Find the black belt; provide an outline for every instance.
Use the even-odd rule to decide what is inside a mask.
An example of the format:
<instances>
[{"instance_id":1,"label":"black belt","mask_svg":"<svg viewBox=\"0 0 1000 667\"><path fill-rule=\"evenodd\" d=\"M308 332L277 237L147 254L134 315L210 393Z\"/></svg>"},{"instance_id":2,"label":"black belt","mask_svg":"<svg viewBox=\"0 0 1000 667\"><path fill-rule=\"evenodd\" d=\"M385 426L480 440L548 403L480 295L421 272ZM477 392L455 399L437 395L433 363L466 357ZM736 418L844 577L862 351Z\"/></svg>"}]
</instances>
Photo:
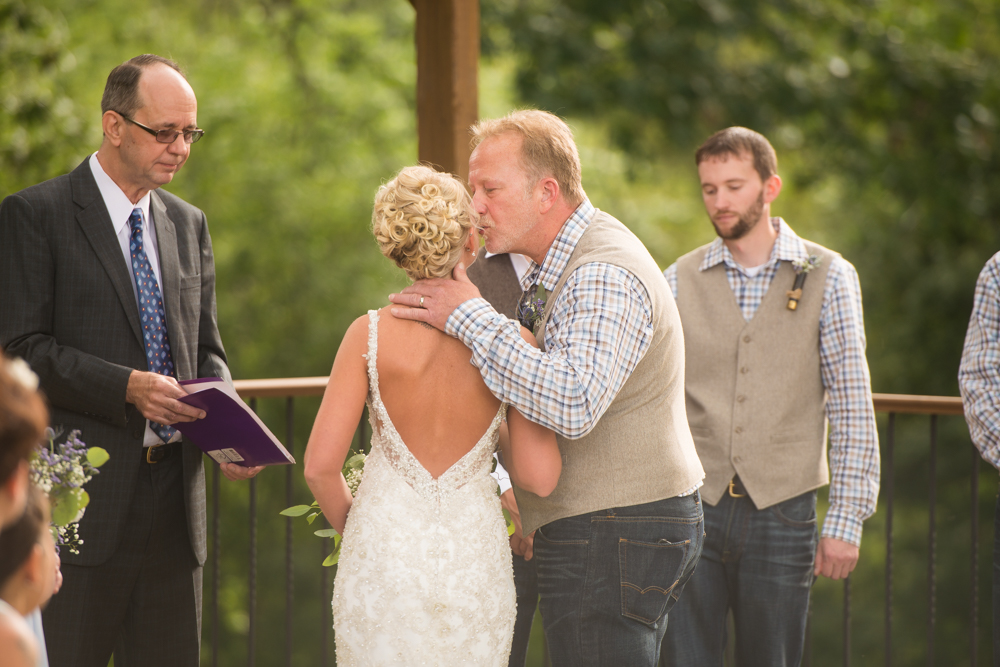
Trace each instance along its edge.
<instances>
[{"instance_id":1,"label":"black belt","mask_svg":"<svg viewBox=\"0 0 1000 667\"><path fill-rule=\"evenodd\" d=\"M156 445L146 448L146 462L152 464L158 463L169 458L177 452L179 453L180 449L179 447L180 443L172 443L168 444Z\"/></svg>"},{"instance_id":2,"label":"black belt","mask_svg":"<svg viewBox=\"0 0 1000 667\"><path fill-rule=\"evenodd\" d=\"M737 474L728 484L728 491L730 496L734 498L739 498L746 497L749 495L738 476Z\"/></svg>"}]
</instances>

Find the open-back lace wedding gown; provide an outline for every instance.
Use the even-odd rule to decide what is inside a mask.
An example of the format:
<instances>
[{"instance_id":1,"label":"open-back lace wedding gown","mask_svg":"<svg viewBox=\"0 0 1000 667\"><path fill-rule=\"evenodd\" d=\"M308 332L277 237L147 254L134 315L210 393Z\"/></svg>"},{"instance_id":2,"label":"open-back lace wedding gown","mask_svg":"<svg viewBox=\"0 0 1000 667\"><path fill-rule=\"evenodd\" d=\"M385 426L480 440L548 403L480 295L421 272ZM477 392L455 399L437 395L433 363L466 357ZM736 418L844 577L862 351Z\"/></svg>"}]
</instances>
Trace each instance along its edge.
<instances>
[{"instance_id":1,"label":"open-back lace wedding gown","mask_svg":"<svg viewBox=\"0 0 1000 667\"><path fill-rule=\"evenodd\" d=\"M515 616L515 602L510 547L494 480L489 475L506 406L502 406L486 431L475 446L436 480L417 460L399 436L382 401L376 364L378 311L370 311L367 363L369 386L368 405L373 436L362 480L347 519L332 602L338 666L347 667L357 665L507 665Z\"/></svg>"}]
</instances>

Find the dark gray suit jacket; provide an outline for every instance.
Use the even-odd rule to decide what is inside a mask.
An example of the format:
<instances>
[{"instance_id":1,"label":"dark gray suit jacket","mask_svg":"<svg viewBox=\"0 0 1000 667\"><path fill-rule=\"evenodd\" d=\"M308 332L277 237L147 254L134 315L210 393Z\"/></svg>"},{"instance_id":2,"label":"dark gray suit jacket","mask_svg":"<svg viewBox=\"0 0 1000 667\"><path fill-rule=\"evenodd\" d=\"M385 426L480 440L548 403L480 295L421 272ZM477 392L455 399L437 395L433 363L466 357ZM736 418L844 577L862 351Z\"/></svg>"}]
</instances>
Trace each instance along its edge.
<instances>
[{"instance_id":1,"label":"dark gray suit jacket","mask_svg":"<svg viewBox=\"0 0 1000 667\"><path fill-rule=\"evenodd\" d=\"M488 257L480 257L467 270L467 275L479 290L483 298L487 300L497 311L511 319L517 320L517 305L522 293L516 272L512 265L509 255L505 253Z\"/></svg>"},{"instance_id":2,"label":"dark gray suit jacket","mask_svg":"<svg viewBox=\"0 0 1000 667\"><path fill-rule=\"evenodd\" d=\"M23 357L38 375L52 410L51 423L66 430L80 429L83 442L108 449L110 459L86 487L91 501L79 528L85 545L78 557L63 551L64 562L92 566L106 561L118 546L140 471L145 420L134 405L125 403L127 380L132 369L148 370L131 276L102 197L86 159L76 170L9 196L0 205L0 343L10 355ZM173 359L178 380L214 376L231 379L217 326L214 259L204 213L167 192L154 190L151 196L152 219L156 229L163 296ZM191 546L199 564L206 560L206 512L203 456L194 444L182 442L186 508Z\"/></svg>"}]
</instances>

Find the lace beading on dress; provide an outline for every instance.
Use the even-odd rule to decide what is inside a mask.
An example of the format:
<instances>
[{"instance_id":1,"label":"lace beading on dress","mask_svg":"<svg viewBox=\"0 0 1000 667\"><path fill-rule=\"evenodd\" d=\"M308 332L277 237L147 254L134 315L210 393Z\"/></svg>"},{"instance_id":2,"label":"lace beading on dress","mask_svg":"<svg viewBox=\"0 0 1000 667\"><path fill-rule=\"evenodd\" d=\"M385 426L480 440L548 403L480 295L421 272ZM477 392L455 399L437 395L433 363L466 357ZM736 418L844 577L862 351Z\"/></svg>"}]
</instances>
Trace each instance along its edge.
<instances>
[{"instance_id":1,"label":"lace beading on dress","mask_svg":"<svg viewBox=\"0 0 1000 667\"><path fill-rule=\"evenodd\" d=\"M503 404L487 430L474 447L436 480L416 459L399 436L380 398L377 364L377 311L369 311L368 369L369 381L368 407L373 434L372 445L362 481L348 517L335 584L333 607L338 665L507 665L513 629L515 598L506 529L490 468L507 405Z\"/></svg>"}]
</instances>

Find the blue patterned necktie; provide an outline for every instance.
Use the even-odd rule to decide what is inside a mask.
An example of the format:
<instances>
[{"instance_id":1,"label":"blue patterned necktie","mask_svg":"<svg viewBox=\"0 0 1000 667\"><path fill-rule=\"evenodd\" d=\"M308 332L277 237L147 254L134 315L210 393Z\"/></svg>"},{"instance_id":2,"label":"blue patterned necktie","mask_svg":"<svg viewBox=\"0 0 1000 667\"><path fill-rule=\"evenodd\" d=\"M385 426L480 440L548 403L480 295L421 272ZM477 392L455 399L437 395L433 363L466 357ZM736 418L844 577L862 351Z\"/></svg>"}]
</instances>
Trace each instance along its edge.
<instances>
[{"instance_id":1,"label":"blue patterned necktie","mask_svg":"<svg viewBox=\"0 0 1000 667\"><path fill-rule=\"evenodd\" d=\"M144 248L142 225L142 209L137 207L133 211L129 219L131 230L130 244L131 266L138 292L140 317L142 326L144 347L148 363L148 371L174 378L174 368L167 331L164 306L159 286ZM151 429L166 443L175 435L176 429L171 426L150 422Z\"/></svg>"}]
</instances>

